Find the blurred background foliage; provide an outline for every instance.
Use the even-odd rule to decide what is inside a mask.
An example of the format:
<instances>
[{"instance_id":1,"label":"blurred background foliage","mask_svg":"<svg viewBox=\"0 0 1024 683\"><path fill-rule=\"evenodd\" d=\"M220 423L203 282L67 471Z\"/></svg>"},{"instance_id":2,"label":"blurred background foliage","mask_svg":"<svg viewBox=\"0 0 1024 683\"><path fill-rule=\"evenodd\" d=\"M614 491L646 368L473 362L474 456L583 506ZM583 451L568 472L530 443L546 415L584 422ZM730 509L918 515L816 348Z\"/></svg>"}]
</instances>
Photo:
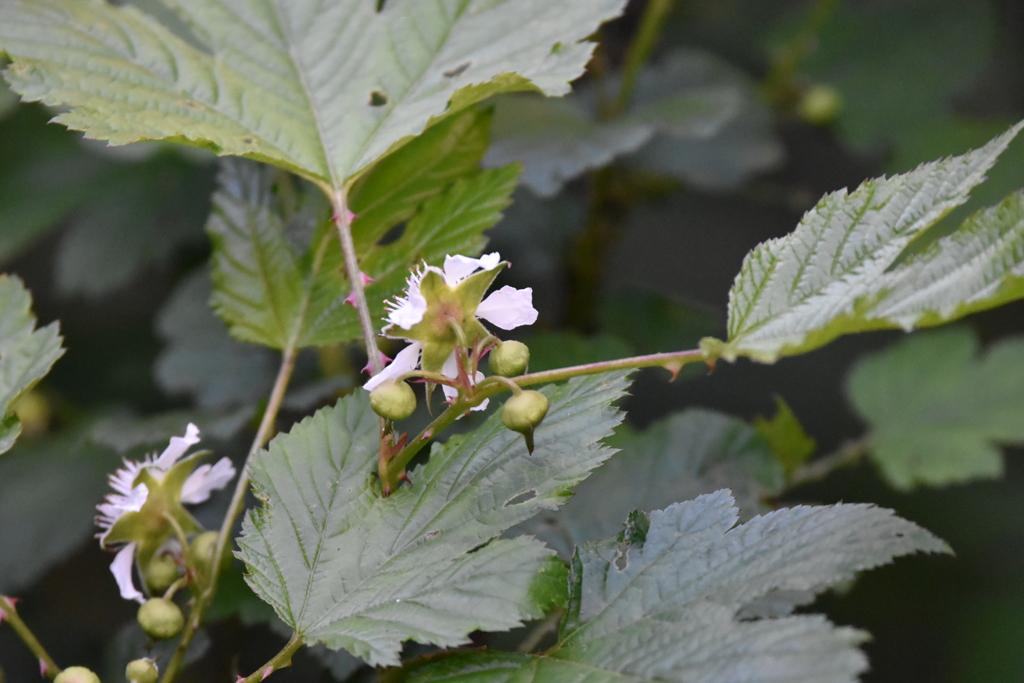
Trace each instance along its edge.
<instances>
[{"instance_id":1,"label":"blurred background foliage","mask_svg":"<svg viewBox=\"0 0 1024 683\"><path fill-rule=\"evenodd\" d=\"M1024 116L1024 1L1007 0L633 0L622 18L601 29L601 46L575 93L561 101L513 96L497 101L486 167L522 161L522 183L488 243L514 264L504 283L532 287L541 318L527 336L535 369L691 347L705 334L723 336L727 292L745 254L760 241L788 233L823 193L979 145ZM891 332L843 338L818 351L771 366L721 363L710 376L692 366L671 384L662 370L641 372L627 403L628 425L616 438L624 451L581 487L579 497L559 513L526 524L564 554L574 541L608 535L606 524L639 504L649 509L731 485L748 516L778 503L871 501L892 508L949 541L958 556L906 558L817 601L834 621L870 630L868 681L996 682L1024 680L1024 463L1011 445L1024 443L1024 302L970 317L954 328L912 336ZM232 339L210 309L209 242L204 230L219 165L205 153L158 143L110 149L47 123L53 112L19 103L0 85L0 268L26 280L41 322L59 319L68 353L17 409L26 430L16 449L0 459L0 593L22 597L22 612L58 660L84 663L116 680L140 639L132 605L118 598L106 557L91 540L93 512L120 457L140 457L195 420L208 446L241 461L253 422L273 380L275 353ZM261 664L279 637L265 606L251 598L236 563L195 654L204 657L184 680L207 680ZM340 346L303 351L279 428L357 385L363 359L355 348ZM910 248L919 249L970 213L1024 186L1024 141L1016 141L970 201ZM351 659L320 651L275 676L302 681L367 677ZM38 667L7 629L0 628L0 660L8 682L36 680ZM197 511L200 521L215 527L227 504L224 494ZM920 464L938 445L949 446L942 469ZM590 515L587 500L601 504L602 515Z\"/></svg>"}]
</instances>

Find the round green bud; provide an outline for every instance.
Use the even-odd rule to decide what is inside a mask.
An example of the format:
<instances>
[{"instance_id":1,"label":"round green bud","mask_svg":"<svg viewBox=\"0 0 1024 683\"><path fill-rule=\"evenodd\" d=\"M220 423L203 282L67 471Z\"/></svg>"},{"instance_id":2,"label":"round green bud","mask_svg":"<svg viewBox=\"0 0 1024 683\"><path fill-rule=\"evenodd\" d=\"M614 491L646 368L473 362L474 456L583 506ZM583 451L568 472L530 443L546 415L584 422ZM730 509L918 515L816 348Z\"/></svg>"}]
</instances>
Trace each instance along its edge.
<instances>
[{"instance_id":1,"label":"round green bud","mask_svg":"<svg viewBox=\"0 0 1024 683\"><path fill-rule=\"evenodd\" d=\"M416 397L411 387L404 381L398 382L391 380L386 380L371 391L370 396L371 406L376 413L386 419L396 421L408 418L415 410L417 403Z\"/></svg>"},{"instance_id":2,"label":"round green bud","mask_svg":"<svg viewBox=\"0 0 1024 683\"><path fill-rule=\"evenodd\" d=\"M148 659L139 659L131 661L127 666L125 673L126 679L132 683L157 683L158 677L158 670L154 663Z\"/></svg>"},{"instance_id":3,"label":"round green bud","mask_svg":"<svg viewBox=\"0 0 1024 683\"><path fill-rule=\"evenodd\" d=\"M492 373L499 376L510 377L522 374L526 371L530 357L530 351L527 345L521 342L512 340L504 342L489 354L489 366Z\"/></svg>"},{"instance_id":4,"label":"round green bud","mask_svg":"<svg viewBox=\"0 0 1024 683\"><path fill-rule=\"evenodd\" d=\"M842 97L838 90L828 85L816 84L806 91L797 106L797 113L803 120L812 125L821 126L831 123L838 115L842 107Z\"/></svg>"},{"instance_id":5,"label":"round green bud","mask_svg":"<svg viewBox=\"0 0 1024 683\"><path fill-rule=\"evenodd\" d=\"M196 536L190 543L190 558L193 564L202 574L209 576L219 534L214 531L207 531ZM224 572L231 566L232 558L231 553L225 553L218 570L218 574Z\"/></svg>"},{"instance_id":6,"label":"round green bud","mask_svg":"<svg viewBox=\"0 0 1024 683\"><path fill-rule=\"evenodd\" d=\"M55 683L100 683L99 677L92 671L86 667L76 666L72 666L64 669L58 674L54 680Z\"/></svg>"},{"instance_id":7,"label":"round green bud","mask_svg":"<svg viewBox=\"0 0 1024 683\"><path fill-rule=\"evenodd\" d=\"M161 640L173 637L180 633L184 625L184 616L180 608L170 600L159 598L152 598L145 602L139 609L137 615L137 621L146 633L155 640Z\"/></svg>"},{"instance_id":8,"label":"round green bud","mask_svg":"<svg viewBox=\"0 0 1024 683\"><path fill-rule=\"evenodd\" d=\"M502 422L508 429L522 433L528 433L541 423L549 408L549 402L546 396L537 391L525 390L505 401L502 411Z\"/></svg>"},{"instance_id":9,"label":"round green bud","mask_svg":"<svg viewBox=\"0 0 1024 683\"><path fill-rule=\"evenodd\" d=\"M173 558L167 554L160 553L153 556L149 562L144 574L147 587L151 593L164 593L179 577L179 572L177 564Z\"/></svg>"}]
</instances>

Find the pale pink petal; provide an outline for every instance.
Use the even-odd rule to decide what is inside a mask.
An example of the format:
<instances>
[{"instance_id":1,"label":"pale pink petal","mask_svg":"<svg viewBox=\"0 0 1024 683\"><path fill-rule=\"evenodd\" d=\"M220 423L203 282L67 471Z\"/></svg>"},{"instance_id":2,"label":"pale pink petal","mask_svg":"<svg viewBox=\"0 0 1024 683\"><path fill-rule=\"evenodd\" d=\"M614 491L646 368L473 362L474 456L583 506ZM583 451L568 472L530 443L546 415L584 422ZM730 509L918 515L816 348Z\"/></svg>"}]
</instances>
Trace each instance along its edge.
<instances>
[{"instance_id":1,"label":"pale pink petal","mask_svg":"<svg viewBox=\"0 0 1024 683\"><path fill-rule=\"evenodd\" d=\"M110 569L120 590L121 597L128 600L135 600L140 603L145 602L145 596L135 588L133 580L133 570L136 542L131 542L119 551L111 564Z\"/></svg>"},{"instance_id":2,"label":"pale pink petal","mask_svg":"<svg viewBox=\"0 0 1024 683\"><path fill-rule=\"evenodd\" d=\"M449 287L453 287L478 270L493 270L500 262L500 254L495 252L483 256L478 259L460 255L446 256L444 267L444 278Z\"/></svg>"},{"instance_id":3,"label":"pale pink petal","mask_svg":"<svg viewBox=\"0 0 1024 683\"><path fill-rule=\"evenodd\" d=\"M184 437L172 437L168 446L154 463L155 467L165 472L171 468L177 461L191 446L196 444L200 441L198 428L194 424L189 423Z\"/></svg>"},{"instance_id":4,"label":"pale pink petal","mask_svg":"<svg viewBox=\"0 0 1024 683\"><path fill-rule=\"evenodd\" d=\"M457 357L453 352L446 361L442 368L441 373L445 376L454 379L458 377ZM445 385L441 385L442 390L447 400L454 400L458 395L458 389ZM477 411L485 409L489 403L489 399L486 399L475 407L471 408L472 411ZM474 380L474 384L478 383L485 378L483 372L477 371Z\"/></svg>"},{"instance_id":5,"label":"pale pink petal","mask_svg":"<svg viewBox=\"0 0 1024 683\"><path fill-rule=\"evenodd\" d=\"M212 491L222 488L235 477L236 471L228 457L223 457L214 465L205 464L198 467L186 480L183 485L181 495L181 503L199 503L208 499Z\"/></svg>"},{"instance_id":6,"label":"pale pink petal","mask_svg":"<svg viewBox=\"0 0 1024 683\"><path fill-rule=\"evenodd\" d=\"M122 515L128 512L136 512L140 510L148 498L148 488L145 484L141 484L126 495L108 494L105 498L105 502L98 505L97 508L100 514L95 520L97 524L104 531L100 536L101 546L103 545L106 535Z\"/></svg>"},{"instance_id":7,"label":"pale pink petal","mask_svg":"<svg viewBox=\"0 0 1024 683\"><path fill-rule=\"evenodd\" d=\"M364 389L371 391L387 379L396 379L400 376L412 371L419 365L422 346L421 342L413 342L397 354L394 360L380 372L372 377L363 385Z\"/></svg>"},{"instance_id":8,"label":"pale pink petal","mask_svg":"<svg viewBox=\"0 0 1024 683\"><path fill-rule=\"evenodd\" d=\"M532 288L518 289L509 286L505 286L491 294L481 302L476 311L475 315L505 330L513 329L520 326L533 324L537 320L538 312L532 305Z\"/></svg>"}]
</instances>

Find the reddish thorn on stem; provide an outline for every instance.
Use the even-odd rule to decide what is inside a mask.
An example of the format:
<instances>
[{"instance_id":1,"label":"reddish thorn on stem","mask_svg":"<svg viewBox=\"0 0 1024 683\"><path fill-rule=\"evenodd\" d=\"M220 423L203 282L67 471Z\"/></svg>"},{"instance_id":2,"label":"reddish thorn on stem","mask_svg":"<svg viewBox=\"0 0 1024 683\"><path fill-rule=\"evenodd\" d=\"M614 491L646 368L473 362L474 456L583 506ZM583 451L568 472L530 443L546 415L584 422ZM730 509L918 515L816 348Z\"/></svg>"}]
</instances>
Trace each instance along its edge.
<instances>
[{"instance_id":1,"label":"reddish thorn on stem","mask_svg":"<svg viewBox=\"0 0 1024 683\"><path fill-rule=\"evenodd\" d=\"M421 440L427 440L431 438L432 438L432 432L430 431L425 431L421 437Z\"/></svg>"},{"instance_id":2,"label":"reddish thorn on stem","mask_svg":"<svg viewBox=\"0 0 1024 683\"><path fill-rule=\"evenodd\" d=\"M392 361L392 359L382 352L378 351L382 366L383 365L386 365ZM372 373L372 365L368 360L368 363L362 368L362 372L368 374Z\"/></svg>"},{"instance_id":3,"label":"reddish thorn on stem","mask_svg":"<svg viewBox=\"0 0 1024 683\"><path fill-rule=\"evenodd\" d=\"M357 299L356 295L355 290L352 290L348 296L343 300L343 303L347 304L355 308L357 304Z\"/></svg>"},{"instance_id":4,"label":"reddish thorn on stem","mask_svg":"<svg viewBox=\"0 0 1024 683\"><path fill-rule=\"evenodd\" d=\"M706 362L708 366L708 375L711 375L715 369L717 360L707 360Z\"/></svg>"},{"instance_id":5,"label":"reddish thorn on stem","mask_svg":"<svg viewBox=\"0 0 1024 683\"><path fill-rule=\"evenodd\" d=\"M49 671L49 667L43 659L39 659L40 677L46 677Z\"/></svg>"},{"instance_id":6,"label":"reddish thorn on stem","mask_svg":"<svg viewBox=\"0 0 1024 683\"><path fill-rule=\"evenodd\" d=\"M674 382L677 378L679 373L682 368L682 364L678 362L668 362L663 367L671 373L671 377L669 381Z\"/></svg>"},{"instance_id":7,"label":"reddish thorn on stem","mask_svg":"<svg viewBox=\"0 0 1024 683\"><path fill-rule=\"evenodd\" d=\"M410 484L411 486L412 482L407 471L403 471L401 475L398 477L399 481L404 481Z\"/></svg>"},{"instance_id":8,"label":"reddish thorn on stem","mask_svg":"<svg viewBox=\"0 0 1024 683\"><path fill-rule=\"evenodd\" d=\"M267 667L263 672L260 680L262 681L264 680L274 671L273 667Z\"/></svg>"},{"instance_id":9,"label":"reddish thorn on stem","mask_svg":"<svg viewBox=\"0 0 1024 683\"><path fill-rule=\"evenodd\" d=\"M360 270L360 279L363 286L365 286L375 282L376 280L366 274Z\"/></svg>"}]
</instances>

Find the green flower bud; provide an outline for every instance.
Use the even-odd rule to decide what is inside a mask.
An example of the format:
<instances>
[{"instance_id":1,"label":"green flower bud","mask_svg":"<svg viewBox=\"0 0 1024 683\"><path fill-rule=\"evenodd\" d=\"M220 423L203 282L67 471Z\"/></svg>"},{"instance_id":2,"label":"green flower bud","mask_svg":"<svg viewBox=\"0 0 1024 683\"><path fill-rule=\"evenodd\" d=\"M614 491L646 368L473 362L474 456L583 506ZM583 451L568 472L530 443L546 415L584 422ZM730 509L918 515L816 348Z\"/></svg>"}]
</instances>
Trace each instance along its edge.
<instances>
[{"instance_id":1,"label":"green flower bud","mask_svg":"<svg viewBox=\"0 0 1024 683\"><path fill-rule=\"evenodd\" d=\"M86 667L76 666L72 666L64 669L54 678L54 683L100 683L99 677L92 671Z\"/></svg>"},{"instance_id":2,"label":"green flower bud","mask_svg":"<svg viewBox=\"0 0 1024 683\"><path fill-rule=\"evenodd\" d=\"M415 410L417 403L416 397L411 387L404 381L398 382L391 380L386 380L371 391L370 400L371 406L376 413L386 419L396 421L408 418Z\"/></svg>"},{"instance_id":3,"label":"green flower bud","mask_svg":"<svg viewBox=\"0 0 1024 683\"><path fill-rule=\"evenodd\" d=\"M190 560L203 576L209 577L219 533L214 531L207 531L196 536L190 543ZM232 555L226 552L216 573L222 573L230 567L232 562Z\"/></svg>"},{"instance_id":4,"label":"green flower bud","mask_svg":"<svg viewBox=\"0 0 1024 683\"><path fill-rule=\"evenodd\" d=\"M150 592L155 594L165 592L179 577L179 570L176 562L169 554L159 553L152 557L144 574L146 584Z\"/></svg>"},{"instance_id":5,"label":"green flower bud","mask_svg":"<svg viewBox=\"0 0 1024 683\"><path fill-rule=\"evenodd\" d=\"M549 402L546 396L538 391L526 390L513 396L505 402L502 412L502 423L511 430L526 434L530 432L541 423L549 408Z\"/></svg>"},{"instance_id":6,"label":"green flower bud","mask_svg":"<svg viewBox=\"0 0 1024 683\"><path fill-rule=\"evenodd\" d=\"M137 615L137 621L146 633L155 640L161 640L173 637L182 631L184 623L184 616L181 610L174 602L161 598L152 598L145 602L139 609Z\"/></svg>"},{"instance_id":7,"label":"green flower bud","mask_svg":"<svg viewBox=\"0 0 1024 683\"><path fill-rule=\"evenodd\" d=\"M492 351L489 356L489 366L492 373L499 376L510 377L516 376L525 372L529 363L530 353L528 346L520 341L505 341Z\"/></svg>"},{"instance_id":8,"label":"green flower bud","mask_svg":"<svg viewBox=\"0 0 1024 683\"><path fill-rule=\"evenodd\" d=\"M153 662L147 659L139 659L131 661L127 666L125 673L126 679L132 683L157 683L158 677L158 671Z\"/></svg>"},{"instance_id":9,"label":"green flower bud","mask_svg":"<svg viewBox=\"0 0 1024 683\"><path fill-rule=\"evenodd\" d=\"M842 97L838 90L830 86L818 84L808 89L801 99L797 106L797 113L803 120L812 125L819 126L827 125L835 120L842 108Z\"/></svg>"}]
</instances>

